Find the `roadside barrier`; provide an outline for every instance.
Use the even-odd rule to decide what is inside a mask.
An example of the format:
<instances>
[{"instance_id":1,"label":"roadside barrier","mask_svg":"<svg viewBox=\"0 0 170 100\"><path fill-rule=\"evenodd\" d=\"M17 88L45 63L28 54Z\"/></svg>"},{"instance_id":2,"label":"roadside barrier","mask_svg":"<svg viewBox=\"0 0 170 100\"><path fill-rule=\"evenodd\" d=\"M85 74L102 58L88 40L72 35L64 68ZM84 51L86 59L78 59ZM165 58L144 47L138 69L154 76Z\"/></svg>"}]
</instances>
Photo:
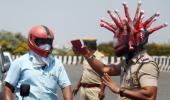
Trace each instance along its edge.
<instances>
[{"instance_id":1,"label":"roadside barrier","mask_svg":"<svg viewBox=\"0 0 170 100\"><path fill-rule=\"evenodd\" d=\"M160 71L165 72L170 72L170 56L152 56L153 58L157 63L160 69ZM79 64L83 64L84 59L85 61L84 57L80 56L57 56L57 58L61 60L63 64L69 64L67 65L72 64L76 64L74 65ZM108 65L109 64L117 64L122 60L125 58L121 57L119 57L109 56L105 58Z\"/></svg>"},{"instance_id":2,"label":"roadside barrier","mask_svg":"<svg viewBox=\"0 0 170 100\"><path fill-rule=\"evenodd\" d=\"M159 67L161 72L170 72L170 56L152 56L153 58L157 63ZM60 60L61 60L63 64L73 65L82 64L83 64L84 59L85 61L84 57L80 56L55 56ZM106 63L109 64L118 64L118 63L125 58L122 57L109 56L104 59L106 59ZM14 56L16 57L12 57L14 58L18 58L20 56Z\"/></svg>"}]
</instances>

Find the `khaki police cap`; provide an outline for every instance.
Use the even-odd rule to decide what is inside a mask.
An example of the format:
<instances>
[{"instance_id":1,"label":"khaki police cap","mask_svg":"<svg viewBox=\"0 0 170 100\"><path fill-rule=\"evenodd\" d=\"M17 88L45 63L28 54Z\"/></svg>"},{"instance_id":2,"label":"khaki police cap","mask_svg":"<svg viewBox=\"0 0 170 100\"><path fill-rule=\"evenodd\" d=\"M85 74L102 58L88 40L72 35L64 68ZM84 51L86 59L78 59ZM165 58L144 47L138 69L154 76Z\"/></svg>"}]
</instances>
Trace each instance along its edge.
<instances>
[{"instance_id":1,"label":"khaki police cap","mask_svg":"<svg viewBox=\"0 0 170 100\"><path fill-rule=\"evenodd\" d=\"M83 42L90 42L88 43L92 42L96 42L98 40L95 38L83 38L83 40L82 38Z\"/></svg>"}]
</instances>

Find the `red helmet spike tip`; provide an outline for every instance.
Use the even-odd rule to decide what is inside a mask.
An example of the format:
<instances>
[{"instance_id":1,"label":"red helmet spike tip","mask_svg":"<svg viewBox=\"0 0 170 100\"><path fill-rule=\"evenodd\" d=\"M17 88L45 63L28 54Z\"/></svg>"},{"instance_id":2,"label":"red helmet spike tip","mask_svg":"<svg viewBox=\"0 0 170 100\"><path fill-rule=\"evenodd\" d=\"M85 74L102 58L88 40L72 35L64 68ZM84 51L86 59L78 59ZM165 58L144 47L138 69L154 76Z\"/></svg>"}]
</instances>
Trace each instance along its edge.
<instances>
[{"instance_id":1,"label":"red helmet spike tip","mask_svg":"<svg viewBox=\"0 0 170 100\"><path fill-rule=\"evenodd\" d=\"M154 22L158 19L156 18L154 18L151 22L147 24L145 28L148 29L152 24Z\"/></svg>"},{"instance_id":2,"label":"red helmet spike tip","mask_svg":"<svg viewBox=\"0 0 170 100\"><path fill-rule=\"evenodd\" d=\"M125 14L125 15L129 22L131 22L132 21L130 15L127 3L125 2L123 3Z\"/></svg>"},{"instance_id":3,"label":"red helmet spike tip","mask_svg":"<svg viewBox=\"0 0 170 100\"><path fill-rule=\"evenodd\" d=\"M115 30L106 24L104 23L100 23L100 26L105 28L114 33L115 33Z\"/></svg>"},{"instance_id":4,"label":"red helmet spike tip","mask_svg":"<svg viewBox=\"0 0 170 100\"><path fill-rule=\"evenodd\" d=\"M166 23L163 24L149 30L148 31L150 34L156 31L165 27L167 27L168 24Z\"/></svg>"},{"instance_id":5,"label":"red helmet spike tip","mask_svg":"<svg viewBox=\"0 0 170 100\"><path fill-rule=\"evenodd\" d=\"M142 3L141 0L139 0L138 3L138 4L135 15L134 20L135 23L138 18L140 9Z\"/></svg>"},{"instance_id":6,"label":"red helmet spike tip","mask_svg":"<svg viewBox=\"0 0 170 100\"><path fill-rule=\"evenodd\" d=\"M123 28L116 18L115 15L112 14L111 11L108 11L109 16L110 16L118 28L119 27L120 29L124 29Z\"/></svg>"},{"instance_id":7,"label":"red helmet spike tip","mask_svg":"<svg viewBox=\"0 0 170 100\"><path fill-rule=\"evenodd\" d=\"M160 16L160 14L161 13L157 12L142 24L144 25L142 26L146 27L147 25L148 24L156 17Z\"/></svg>"},{"instance_id":8,"label":"red helmet spike tip","mask_svg":"<svg viewBox=\"0 0 170 100\"><path fill-rule=\"evenodd\" d=\"M115 30L117 29L115 25L106 21L102 19L101 18L101 22L106 24Z\"/></svg>"},{"instance_id":9,"label":"red helmet spike tip","mask_svg":"<svg viewBox=\"0 0 170 100\"><path fill-rule=\"evenodd\" d=\"M114 12L115 12L119 19L121 24L121 26L123 26L123 22L118 10L117 8Z\"/></svg>"}]
</instances>

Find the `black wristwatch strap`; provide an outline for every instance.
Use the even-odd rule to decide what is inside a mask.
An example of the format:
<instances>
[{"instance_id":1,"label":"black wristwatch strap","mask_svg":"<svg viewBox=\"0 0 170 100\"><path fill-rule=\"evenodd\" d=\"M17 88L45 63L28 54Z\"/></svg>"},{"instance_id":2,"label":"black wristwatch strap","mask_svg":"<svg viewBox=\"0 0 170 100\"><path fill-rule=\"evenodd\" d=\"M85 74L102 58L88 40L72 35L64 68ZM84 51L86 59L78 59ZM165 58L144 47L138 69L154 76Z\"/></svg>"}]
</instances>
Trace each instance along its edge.
<instances>
[{"instance_id":1,"label":"black wristwatch strap","mask_svg":"<svg viewBox=\"0 0 170 100\"><path fill-rule=\"evenodd\" d=\"M119 93L121 97L124 97L124 93L125 89L124 88L120 88Z\"/></svg>"}]
</instances>

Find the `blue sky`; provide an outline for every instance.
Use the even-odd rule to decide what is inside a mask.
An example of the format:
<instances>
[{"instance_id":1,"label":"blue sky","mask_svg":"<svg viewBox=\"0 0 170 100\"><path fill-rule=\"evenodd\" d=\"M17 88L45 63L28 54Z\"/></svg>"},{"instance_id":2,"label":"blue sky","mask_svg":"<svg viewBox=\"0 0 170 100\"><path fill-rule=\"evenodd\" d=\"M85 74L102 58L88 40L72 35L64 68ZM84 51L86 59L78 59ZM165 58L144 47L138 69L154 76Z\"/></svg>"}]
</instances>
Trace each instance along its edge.
<instances>
[{"instance_id":1,"label":"blue sky","mask_svg":"<svg viewBox=\"0 0 170 100\"><path fill-rule=\"evenodd\" d=\"M63 45L68 45L72 39L88 37L95 37L98 39L98 43L111 41L113 36L111 32L105 29L100 27L99 23L101 18L106 18L109 22L110 20L106 12L108 9L113 10L117 9L120 10L121 14L124 14L122 3L125 1L128 3L131 15L134 16L135 11L137 4L137 0L0 0L0 30L4 30L12 32L20 32L24 35L27 36L29 30L33 25L37 25L42 24L47 26L51 28L55 33L55 40L54 45L60 47ZM142 8L145 12L145 18L149 17L157 11L159 11L161 15L155 23L154 26L166 22L170 23L170 13L168 13L170 9L170 0L142 0ZM156 32L150 36L149 42L164 43L170 43L170 30L169 26L164 29L160 30Z\"/></svg>"}]
</instances>

